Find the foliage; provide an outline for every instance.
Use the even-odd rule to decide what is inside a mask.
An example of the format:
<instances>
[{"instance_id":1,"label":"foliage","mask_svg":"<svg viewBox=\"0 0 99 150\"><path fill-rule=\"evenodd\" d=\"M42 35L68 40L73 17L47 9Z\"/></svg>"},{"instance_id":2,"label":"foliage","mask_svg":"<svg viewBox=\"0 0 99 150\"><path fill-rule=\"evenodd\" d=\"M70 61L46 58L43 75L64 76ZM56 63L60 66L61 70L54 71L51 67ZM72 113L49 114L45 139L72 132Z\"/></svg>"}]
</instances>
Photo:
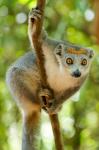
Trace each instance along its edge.
<instances>
[{"instance_id":1,"label":"foliage","mask_svg":"<svg viewBox=\"0 0 99 150\"><path fill-rule=\"evenodd\" d=\"M96 55L92 65L88 80L81 90L74 96L70 100L65 103L63 108L60 114L60 120L62 128L64 140L65 150L99 150L99 131L98 133L99 125L99 104L98 100L99 96L99 71L98 73L99 64L98 45L95 44L95 37L90 34L90 27L92 27L92 20L88 21L88 10L91 10L94 15L94 10L92 10L92 5L92 1L84 0L83 1L77 0L56 0L58 1L52 0L47 0L45 12L45 20L44 25L49 35L57 39L61 39L68 40L75 43L88 47L90 47L96 51ZM29 9L35 6L36 2L35 0L0 0L0 71L0 131L0 150L5 150L20 149L21 133L21 121L20 113L15 103L9 93L5 81L5 74L8 67L11 63L25 53L30 50L30 46L27 33L27 20ZM51 150L53 146L53 138L50 125L48 121L48 117L44 112L43 114L41 132L41 140L40 149L42 150L46 149Z\"/></svg>"}]
</instances>

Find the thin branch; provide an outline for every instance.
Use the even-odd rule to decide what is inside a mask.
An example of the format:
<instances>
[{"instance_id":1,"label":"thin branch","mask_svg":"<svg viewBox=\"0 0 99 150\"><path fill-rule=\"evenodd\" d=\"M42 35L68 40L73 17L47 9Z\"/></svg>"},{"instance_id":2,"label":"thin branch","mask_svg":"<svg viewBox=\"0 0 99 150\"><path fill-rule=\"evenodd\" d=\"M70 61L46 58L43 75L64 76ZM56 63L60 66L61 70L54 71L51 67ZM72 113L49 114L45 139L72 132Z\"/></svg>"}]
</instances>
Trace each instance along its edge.
<instances>
[{"instance_id":1,"label":"thin branch","mask_svg":"<svg viewBox=\"0 0 99 150\"><path fill-rule=\"evenodd\" d=\"M47 85L47 79L45 70L44 65L44 57L42 49L42 42L40 38L41 33L42 29L44 14L45 0L37 0L37 8L39 8L41 10L42 14L42 19L39 20L39 22L36 22L36 29L34 34L33 32L33 37L32 37L35 50L36 50L36 54L38 59L37 58L38 64L38 65L41 77L42 83L42 84L45 88Z\"/></svg>"},{"instance_id":2,"label":"thin branch","mask_svg":"<svg viewBox=\"0 0 99 150\"><path fill-rule=\"evenodd\" d=\"M49 115L51 123L54 136L55 143L56 147L56 150L63 150L63 144L61 132L60 127L58 116L57 114L52 114L54 115Z\"/></svg>"},{"instance_id":3,"label":"thin branch","mask_svg":"<svg viewBox=\"0 0 99 150\"><path fill-rule=\"evenodd\" d=\"M41 77L43 87L48 87L46 72L44 66L44 61L45 63L42 47L42 42L40 38L41 33L42 29L43 22L44 16L44 12L45 4L46 0L37 0L37 8L39 8L41 10L42 14L42 19L39 20L39 22L36 22L36 30L34 34L33 32L32 38L33 42L37 57L38 65ZM49 113L49 116L52 126L54 136L55 140L56 150L63 150L63 147L61 137L60 127L59 123L58 116L57 114L51 115Z\"/></svg>"}]
</instances>

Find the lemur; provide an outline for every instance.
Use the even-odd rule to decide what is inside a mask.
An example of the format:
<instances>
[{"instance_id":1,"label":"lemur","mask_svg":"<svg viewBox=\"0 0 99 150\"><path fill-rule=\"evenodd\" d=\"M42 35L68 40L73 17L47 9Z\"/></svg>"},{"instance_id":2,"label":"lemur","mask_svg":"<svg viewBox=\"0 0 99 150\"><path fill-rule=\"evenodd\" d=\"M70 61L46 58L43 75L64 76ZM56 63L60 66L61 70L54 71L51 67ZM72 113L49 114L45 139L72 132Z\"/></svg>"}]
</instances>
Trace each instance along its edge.
<instances>
[{"instance_id":1,"label":"lemur","mask_svg":"<svg viewBox=\"0 0 99 150\"><path fill-rule=\"evenodd\" d=\"M53 113L53 114L58 112L60 108L64 101L65 101L80 89L80 88L84 82L88 75L93 55L93 51L87 48L82 47L66 41L56 40L49 38L43 28L41 35L42 45L42 47L45 61L44 66L46 71L47 79L48 84L50 89L53 91L55 99L52 99L51 103L50 101L49 103L49 107L47 108L47 112ZM40 124L41 108L46 105L41 99L40 96L44 95L48 96L48 89L42 89L42 83L37 64L37 58L34 50L28 52L14 63L10 67L7 72L6 77L7 84L11 93L18 105L22 111L23 121L23 131L22 150L36 150L35 141L37 137L39 124ZM41 19L41 12L40 10L35 8L30 11L29 16L28 33L32 48L33 49L32 35L35 30L35 22L39 19Z\"/></svg>"}]
</instances>

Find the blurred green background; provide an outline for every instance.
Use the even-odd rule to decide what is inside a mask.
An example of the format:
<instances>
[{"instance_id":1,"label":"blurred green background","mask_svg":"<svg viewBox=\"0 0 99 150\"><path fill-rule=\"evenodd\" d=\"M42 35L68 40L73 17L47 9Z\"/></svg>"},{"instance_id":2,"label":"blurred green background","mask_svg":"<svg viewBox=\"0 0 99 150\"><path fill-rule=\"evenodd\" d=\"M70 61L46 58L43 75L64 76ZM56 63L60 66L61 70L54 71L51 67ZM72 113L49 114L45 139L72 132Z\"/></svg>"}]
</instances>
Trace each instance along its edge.
<instances>
[{"instance_id":1,"label":"blurred green background","mask_svg":"<svg viewBox=\"0 0 99 150\"><path fill-rule=\"evenodd\" d=\"M44 25L49 35L57 39L66 39L72 42L94 49L96 54L94 58L88 79L80 91L64 104L63 108L59 114L63 137L64 143L64 150L99 150L99 95L99 44L99 0L47 0L45 11L45 20ZM35 0L0 0L0 150L21 150L21 137L22 123L21 116L20 112L10 94L6 85L5 80L5 74L7 69L12 62L31 49L30 46L27 33L27 21L29 10L30 9L35 6L36 2ZM48 116L43 112L40 140L39 149L42 150L54 150L53 136Z\"/></svg>"}]
</instances>

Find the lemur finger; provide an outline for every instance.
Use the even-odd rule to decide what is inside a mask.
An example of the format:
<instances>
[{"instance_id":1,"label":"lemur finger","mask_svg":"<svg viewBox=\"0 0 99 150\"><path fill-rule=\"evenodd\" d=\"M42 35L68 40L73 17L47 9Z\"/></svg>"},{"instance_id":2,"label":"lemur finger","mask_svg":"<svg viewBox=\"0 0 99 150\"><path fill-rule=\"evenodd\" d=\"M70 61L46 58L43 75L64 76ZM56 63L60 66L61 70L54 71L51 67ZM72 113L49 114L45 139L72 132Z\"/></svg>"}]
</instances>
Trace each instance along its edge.
<instances>
[{"instance_id":1,"label":"lemur finger","mask_svg":"<svg viewBox=\"0 0 99 150\"><path fill-rule=\"evenodd\" d=\"M35 16L31 18L30 17L31 21L37 20L36 21L38 20L37 16Z\"/></svg>"},{"instance_id":2,"label":"lemur finger","mask_svg":"<svg viewBox=\"0 0 99 150\"><path fill-rule=\"evenodd\" d=\"M47 107L50 108L53 106L54 99L49 99L47 103Z\"/></svg>"},{"instance_id":3,"label":"lemur finger","mask_svg":"<svg viewBox=\"0 0 99 150\"><path fill-rule=\"evenodd\" d=\"M41 15L37 14L34 14L30 16L29 15L29 19L33 22L34 20L38 21L36 20L41 19Z\"/></svg>"},{"instance_id":4,"label":"lemur finger","mask_svg":"<svg viewBox=\"0 0 99 150\"><path fill-rule=\"evenodd\" d=\"M29 16L29 19L35 19L36 20L41 19L41 15L36 15L38 14L31 16Z\"/></svg>"},{"instance_id":5,"label":"lemur finger","mask_svg":"<svg viewBox=\"0 0 99 150\"><path fill-rule=\"evenodd\" d=\"M42 12L40 10L34 9L30 11L29 16L31 18L33 18L34 16L38 16L36 17L41 18Z\"/></svg>"},{"instance_id":6,"label":"lemur finger","mask_svg":"<svg viewBox=\"0 0 99 150\"><path fill-rule=\"evenodd\" d=\"M32 8L31 11L35 11L40 12L42 11L38 8Z\"/></svg>"},{"instance_id":7,"label":"lemur finger","mask_svg":"<svg viewBox=\"0 0 99 150\"><path fill-rule=\"evenodd\" d=\"M29 13L34 13L34 12L38 13L42 13L42 11L36 8L32 8Z\"/></svg>"}]
</instances>

